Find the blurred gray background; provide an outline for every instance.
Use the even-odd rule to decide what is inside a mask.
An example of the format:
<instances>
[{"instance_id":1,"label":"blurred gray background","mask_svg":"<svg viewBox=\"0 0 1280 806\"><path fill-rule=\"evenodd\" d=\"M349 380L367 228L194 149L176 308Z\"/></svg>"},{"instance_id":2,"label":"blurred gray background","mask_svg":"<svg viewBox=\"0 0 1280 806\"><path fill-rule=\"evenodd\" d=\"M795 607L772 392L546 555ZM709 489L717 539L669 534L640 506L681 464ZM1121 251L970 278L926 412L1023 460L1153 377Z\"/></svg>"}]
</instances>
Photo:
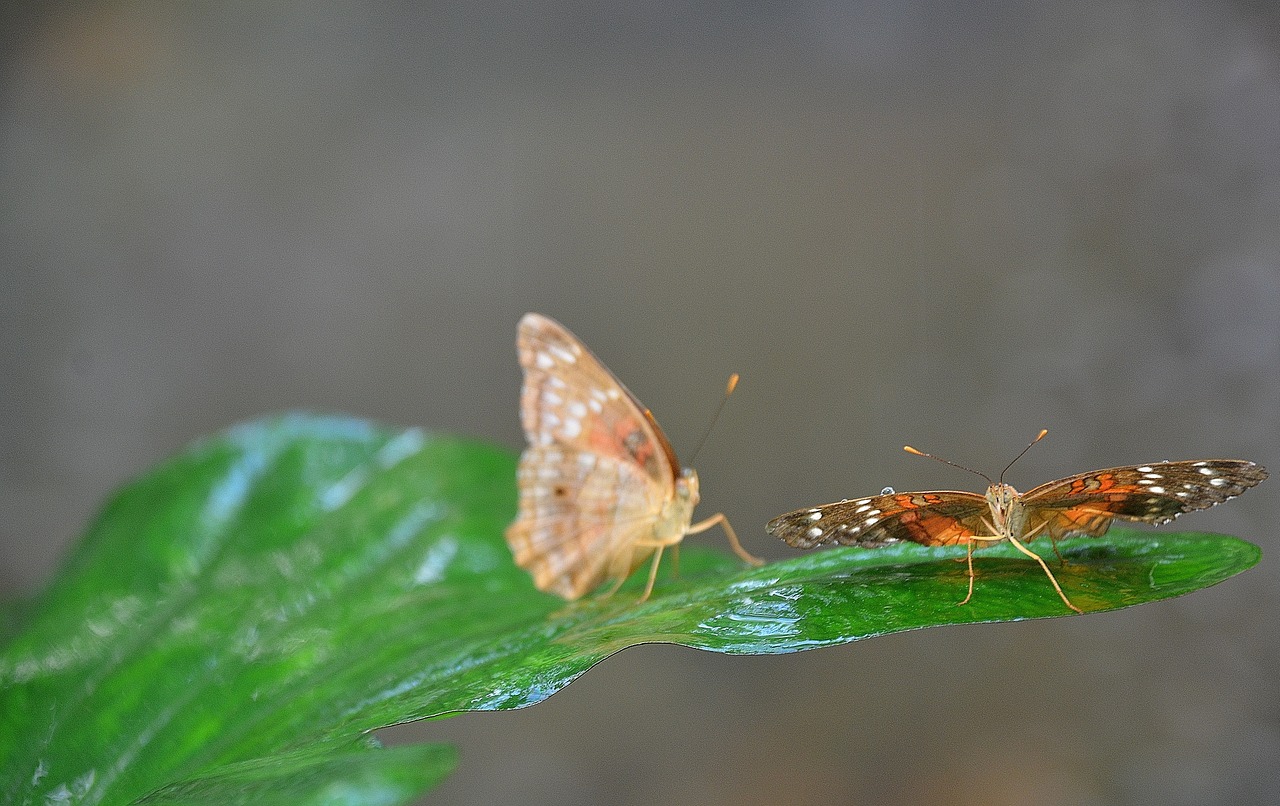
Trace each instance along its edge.
<instances>
[{"instance_id":1,"label":"blurred gray background","mask_svg":"<svg viewBox=\"0 0 1280 806\"><path fill-rule=\"evenodd\" d=\"M881 490L982 486L975 478L901 453L904 442L995 473L1043 426L1051 433L1011 474L1018 487L1117 463L1237 456L1280 468L1280 18L1272 4L1103 2L594 4L535 0L498 7L467 3L4 3L0 26L0 597L37 591L107 492L194 438L243 418L299 406L472 434L519 448L514 323L530 309L571 326L657 414L678 451L692 451L732 370L744 380L698 461L706 514L728 512L751 552L786 557L761 524L784 510ZM428 803L687 804L1262 804L1280 800L1280 660L1277 479L1236 501L1179 523L1259 541L1270 556L1245 576L1178 601L1087 618L918 632L787 657L729 658L669 647L637 647L607 661L543 704L519 713L473 714L384 732L387 741L444 740L462 745L462 765Z\"/></svg>"}]
</instances>

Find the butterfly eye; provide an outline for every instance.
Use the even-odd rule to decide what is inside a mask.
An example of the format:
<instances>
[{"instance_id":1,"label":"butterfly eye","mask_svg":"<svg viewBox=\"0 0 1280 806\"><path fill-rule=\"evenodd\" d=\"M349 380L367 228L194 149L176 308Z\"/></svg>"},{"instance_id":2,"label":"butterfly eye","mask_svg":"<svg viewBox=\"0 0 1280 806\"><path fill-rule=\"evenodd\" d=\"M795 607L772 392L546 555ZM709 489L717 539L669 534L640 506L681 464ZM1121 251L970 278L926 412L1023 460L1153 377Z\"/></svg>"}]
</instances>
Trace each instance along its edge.
<instances>
[{"instance_id":1,"label":"butterfly eye","mask_svg":"<svg viewBox=\"0 0 1280 806\"><path fill-rule=\"evenodd\" d=\"M691 468L683 468L676 482L677 491L683 496L691 499L696 503L700 496L699 489L699 482L696 472Z\"/></svg>"}]
</instances>

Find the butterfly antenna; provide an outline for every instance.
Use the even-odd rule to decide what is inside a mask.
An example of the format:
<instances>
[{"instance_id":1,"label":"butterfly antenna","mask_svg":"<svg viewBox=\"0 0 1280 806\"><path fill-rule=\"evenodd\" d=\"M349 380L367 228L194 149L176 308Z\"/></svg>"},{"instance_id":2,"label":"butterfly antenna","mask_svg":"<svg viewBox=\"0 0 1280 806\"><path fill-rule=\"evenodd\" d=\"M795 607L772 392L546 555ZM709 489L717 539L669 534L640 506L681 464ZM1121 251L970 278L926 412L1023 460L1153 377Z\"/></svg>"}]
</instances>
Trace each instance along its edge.
<instances>
[{"instance_id":1,"label":"butterfly antenna","mask_svg":"<svg viewBox=\"0 0 1280 806\"><path fill-rule=\"evenodd\" d=\"M995 483L985 474L962 465L958 464L934 455L922 452L910 446L904 446L904 451L914 455L920 456L932 459L962 470L975 474L985 479L990 484Z\"/></svg>"},{"instance_id":2,"label":"butterfly antenna","mask_svg":"<svg viewBox=\"0 0 1280 806\"><path fill-rule=\"evenodd\" d=\"M736 388L739 378L738 373L732 373L728 380L724 394L707 428L685 466L692 466L693 462L708 438L724 408L730 396Z\"/></svg>"},{"instance_id":3,"label":"butterfly antenna","mask_svg":"<svg viewBox=\"0 0 1280 806\"><path fill-rule=\"evenodd\" d=\"M1002 471L999 477L999 482L1003 484L1003 478L1006 472L1035 444L1045 437L1047 433L1047 429L1042 429L1039 433Z\"/></svg>"}]
</instances>

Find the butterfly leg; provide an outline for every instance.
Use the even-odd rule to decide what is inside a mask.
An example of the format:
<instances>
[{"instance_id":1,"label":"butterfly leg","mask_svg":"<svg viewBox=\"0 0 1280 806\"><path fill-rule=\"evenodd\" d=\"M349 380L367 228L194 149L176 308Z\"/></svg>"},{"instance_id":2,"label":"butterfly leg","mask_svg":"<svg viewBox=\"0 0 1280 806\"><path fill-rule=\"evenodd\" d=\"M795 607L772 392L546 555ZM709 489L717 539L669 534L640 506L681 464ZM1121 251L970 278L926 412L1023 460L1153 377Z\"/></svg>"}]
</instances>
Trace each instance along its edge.
<instances>
[{"instance_id":1,"label":"butterfly leg","mask_svg":"<svg viewBox=\"0 0 1280 806\"><path fill-rule=\"evenodd\" d=\"M1060 562L1060 567L1065 567L1068 563L1060 552L1057 545L1059 539L1051 533L1049 533L1052 548L1055 555ZM1045 521L1033 530L1024 535L1022 539L1025 541L1029 541L1034 537L1044 531L1048 525L1048 521Z\"/></svg>"},{"instance_id":2,"label":"butterfly leg","mask_svg":"<svg viewBox=\"0 0 1280 806\"><path fill-rule=\"evenodd\" d=\"M612 586L605 592L599 595L602 598L608 598L614 595L622 586L626 581L627 577L623 577L616 580Z\"/></svg>"},{"instance_id":3,"label":"butterfly leg","mask_svg":"<svg viewBox=\"0 0 1280 806\"><path fill-rule=\"evenodd\" d=\"M1008 539L1019 551L1036 560L1048 576L1058 594L1065 604L1072 610L1078 613L1083 613L1083 611L1072 603L1067 597L1046 563L1039 555L1033 552L1016 539L1010 535Z\"/></svg>"},{"instance_id":4,"label":"butterfly leg","mask_svg":"<svg viewBox=\"0 0 1280 806\"><path fill-rule=\"evenodd\" d=\"M975 577L972 560L974 540L966 540L967 550L966 558L968 570L968 591L965 597L958 605L964 605L968 603L972 596L974 588Z\"/></svg>"},{"instance_id":5,"label":"butterfly leg","mask_svg":"<svg viewBox=\"0 0 1280 806\"><path fill-rule=\"evenodd\" d=\"M755 566L762 566L765 561L747 552L738 539L726 516L722 512L711 517L692 525L686 530L685 534L690 535L704 532L718 524L723 527L732 549L739 557L749 564Z\"/></svg>"},{"instance_id":6,"label":"butterfly leg","mask_svg":"<svg viewBox=\"0 0 1280 806\"><path fill-rule=\"evenodd\" d=\"M1057 545L1058 539L1051 534L1050 537L1052 549L1060 562L1060 567L1064 567L1068 564L1067 562L1060 552Z\"/></svg>"},{"instance_id":7,"label":"butterfly leg","mask_svg":"<svg viewBox=\"0 0 1280 806\"><path fill-rule=\"evenodd\" d=\"M970 600L974 591L975 574L972 561L974 545L975 541L996 541L1004 539L998 536L986 536L972 535L966 541L967 551L966 558L969 578L968 591L966 597L961 601L957 603L957 607L967 604Z\"/></svg>"},{"instance_id":8,"label":"butterfly leg","mask_svg":"<svg viewBox=\"0 0 1280 806\"><path fill-rule=\"evenodd\" d=\"M665 547L662 543L655 548L654 557L645 589L643 593L637 602L637 604L647 601L651 593L654 586L662 554Z\"/></svg>"}]
</instances>

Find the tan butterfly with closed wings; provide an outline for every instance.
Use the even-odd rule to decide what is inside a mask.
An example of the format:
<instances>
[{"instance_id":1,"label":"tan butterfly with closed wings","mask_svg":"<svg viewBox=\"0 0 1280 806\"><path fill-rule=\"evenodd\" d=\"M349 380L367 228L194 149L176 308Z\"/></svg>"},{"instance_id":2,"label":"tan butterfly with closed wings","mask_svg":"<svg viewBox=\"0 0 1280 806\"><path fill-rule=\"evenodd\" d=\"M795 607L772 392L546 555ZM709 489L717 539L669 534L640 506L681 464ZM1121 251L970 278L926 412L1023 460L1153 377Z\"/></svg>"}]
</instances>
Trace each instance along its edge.
<instances>
[{"instance_id":1,"label":"tan butterfly with closed wings","mask_svg":"<svg viewBox=\"0 0 1280 806\"><path fill-rule=\"evenodd\" d=\"M698 476L692 468L681 469L671 445L648 409L564 326L540 314L528 313L519 321L516 348L524 374L520 410L528 445L518 467L519 512L505 534L518 565L530 572L538 589L575 600L610 579L618 586L652 555L652 564L641 602L650 596L664 548L678 546L684 537L722 525L735 554L755 566L763 562L743 549L724 513L692 524L693 511L699 500Z\"/></svg>"}]
</instances>

